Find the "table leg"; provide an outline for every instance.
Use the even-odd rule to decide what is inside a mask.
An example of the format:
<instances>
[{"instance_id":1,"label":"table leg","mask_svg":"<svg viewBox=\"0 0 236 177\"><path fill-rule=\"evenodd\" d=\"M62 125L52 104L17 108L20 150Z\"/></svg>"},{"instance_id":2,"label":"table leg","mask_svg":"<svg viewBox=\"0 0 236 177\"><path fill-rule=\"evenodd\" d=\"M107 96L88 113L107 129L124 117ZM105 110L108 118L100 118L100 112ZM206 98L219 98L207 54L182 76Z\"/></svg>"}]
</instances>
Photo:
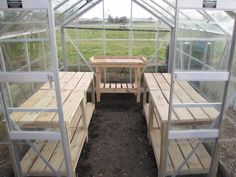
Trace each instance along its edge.
<instances>
[{"instance_id":1,"label":"table leg","mask_svg":"<svg viewBox=\"0 0 236 177\"><path fill-rule=\"evenodd\" d=\"M136 91L137 96L137 100L138 104L140 101L140 97L141 83L141 68L139 67L134 70L136 70L135 75L135 83L137 86L137 93Z\"/></svg>"},{"instance_id":2,"label":"table leg","mask_svg":"<svg viewBox=\"0 0 236 177\"><path fill-rule=\"evenodd\" d=\"M154 106L152 101L150 97L149 100L149 111L148 109L149 114L147 115L149 115L148 119L148 123L147 127L148 125L147 135L149 142L149 144L153 144L151 142L151 137L150 133L153 129L153 125L154 111Z\"/></svg>"},{"instance_id":3,"label":"table leg","mask_svg":"<svg viewBox=\"0 0 236 177\"><path fill-rule=\"evenodd\" d=\"M97 102L100 102L101 91L100 91L101 77L101 69L98 67L96 67L96 90Z\"/></svg>"},{"instance_id":4,"label":"table leg","mask_svg":"<svg viewBox=\"0 0 236 177\"><path fill-rule=\"evenodd\" d=\"M164 171L166 167L166 164L163 162L165 162L164 160L165 156L164 158L165 151L168 155L168 143L167 130L168 132L167 127L167 123L161 123L160 134L161 132L161 141L160 156L160 166L159 164L160 169L158 169L158 177L162 177L164 175Z\"/></svg>"},{"instance_id":5,"label":"table leg","mask_svg":"<svg viewBox=\"0 0 236 177\"><path fill-rule=\"evenodd\" d=\"M143 107L144 109L147 103L147 87L146 83L144 83L144 87L143 98Z\"/></svg>"}]
</instances>

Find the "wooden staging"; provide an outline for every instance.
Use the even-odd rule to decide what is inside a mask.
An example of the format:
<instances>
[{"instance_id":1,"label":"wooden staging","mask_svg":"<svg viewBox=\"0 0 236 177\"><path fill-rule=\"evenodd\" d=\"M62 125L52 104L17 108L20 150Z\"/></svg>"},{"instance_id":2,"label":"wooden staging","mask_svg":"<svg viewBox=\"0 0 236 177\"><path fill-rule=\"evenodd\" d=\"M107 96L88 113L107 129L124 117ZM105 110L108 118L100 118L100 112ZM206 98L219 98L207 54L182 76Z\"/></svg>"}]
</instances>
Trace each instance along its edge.
<instances>
[{"instance_id":1,"label":"wooden staging","mask_svg":"<svg viewBox=\"0 0 236 177\"><path fill-rule=\"evenodd\" d=\"M146 64L146 59L143 57L138 57L118 56L95 56L97 57L92 57L90 60L90 65L95 68L96 68L96 89L97 101L100 102L101 93L133 93L137 95L137 102L140 102L140 98L141 80L141 68L145 66ZM134 76L135 82L133 83L102 83L101 78L102 67L103 68L108 68L111 67L125 67L134 69Z\"/></svg>"},{"instance_id":2,"label":"wooden staging","mask_svg":"<svg viewBox=\"0 0 236 177\"><path fill-rule=\"evenodd\" d=\"M88 129L95 107L95 96L93 91L94 83L94 77L93 73L71 72L60 72L60 83L64 117L69 143L68 143L71 158L72 168L75 177L75 169L86 138L88 141ZM12 113L11 116L20 127L24 128L50 130L58 131L59 124L58 115L55 113L50 112L32 113L23 113ZM62 144L54 141L36 141L34 144L42 156L50 163L55 170L59 172L61 176L66 176L66 172L63 154ZM53 173L34 151L30 148L21 161L22 171L25 176L56 176ZM56 100L54 86L51 87L47 82L33 95L19 107L48 108L52 108L56 107ZM92 96L92 102L87 102L87 92L89 87L92 87L91 98Z\"/></svg>"},{"instance_id":3,"label":"wooden staging","mask_svg":"<svg viewBox=\"0 0 236 177\"><path fill-rule=\"evenodd\" d=\"M164 173L161 170L164 165L163 162L163 153L165 148L163 140L166 136L168 119L168 110L169 104L168 104L170 89L170 74L150 73L145 73L144 76L145 83L143 103L144 111L148 128L148 136L153 148L157 164L159 171L158 176L160 176ZM175 108L173 114L172 118L172 122L176 125L187 125L208 124L214 120L218 116L219 112L213 108L199 108ZM199 140L187 139L185 140L175 140L170 142L168 149L168 156L166 170L166 175L172 175L178 168L195 146ZM211 157L210 156L202 144L200 144L195 152L188 161L179 172L178 175L195 174L199 174L208 173L211 161ZM174 102L206 103L208 101L200 95L189 83L185 81L175 83L174 91ZM147 92L149 92L149 104L147 101Z\"/></svg>"}]
</instances>

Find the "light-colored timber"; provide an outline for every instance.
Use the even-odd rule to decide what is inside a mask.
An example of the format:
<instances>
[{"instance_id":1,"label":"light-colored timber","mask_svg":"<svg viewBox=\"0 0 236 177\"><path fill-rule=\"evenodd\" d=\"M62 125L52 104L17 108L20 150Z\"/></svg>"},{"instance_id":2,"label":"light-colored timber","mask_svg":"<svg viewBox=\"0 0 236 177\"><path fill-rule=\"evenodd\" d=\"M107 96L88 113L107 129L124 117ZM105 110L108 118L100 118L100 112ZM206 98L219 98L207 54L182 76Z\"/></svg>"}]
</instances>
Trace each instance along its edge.
<instances>
[{"instance_id":1,"label":"light-colored timber","mask_svg":"<svg viewBox=\"0 0 236 177\"><path fill-rule=\"evenodd\" d=\"M88 128L95 108L94 93L92 90L92 101L87 103L87 94L89 87L94 87L94 75L90 72L60 72L59 78L60 78L61 95L63 108L64 117L69 143L69 147L72 164L73 172L75 175L75 169L81 152L85 141L88 137ZM56 112L27 113L17 112L11 113L11 117L21 128L28 129L41 129L59 131L59 119ZM59 172L61 176L66 176L62 145L56 141L45 141L41 142L37 141L33 143L37 149L52 166L55 170ZM56 108L56 97L53 83L46 83L34 94L19 107L21 108ZM21 160L22 171L25 176L55 176L48 166L44 163L36 153L30 148Z\"/></svg>"},{"instance_id":2,"label":"light-colored timber","mask_svg":"<svg viewBox=\"0 0 236 177\"><path fill-rule=\"evenodd\" d=\"M172 175L186 158L199 141L200 140L194 139L174 140L169 142L169 146L165 148L163 140L165 139L167 131L168 116L170 89L171 78L170 74L164 73L144 73L144 87L143 104L144 112L149 132L147 133L149 140L152 145L159 171L158 176L160 176L164 173L161 170L163 166L163 152L168 148L168 154L166 168L166 175ZM205 124L207 125L218 116L219 112L214 108L201 108L198 107L194 108L174 108L172 115L172 125L179 125L178 129L182 126L192 126ZM208 173L211 161L211 157L202 144L201 143L188 161L179 171L178 175L197 174L203 174ZM186 81L176 81L174 87L173 99L175 103L207 103L207 100L199 93ZM156 126L149 124L157 122ZM149 109L150 106L154 108Z\"/></svg>"},{"instance_id":3,"label":"light-colored timber","mask_svg":"<svg viewBox=\"0 0 236 177\"><path fill-rule=\"evenodd\" d=\"M137 97L137 102L140 102L141 81L141 68L145 66L147 62L145 58L143 57L113 56L98 56L94 57L94 56L90 58L90 65L95 68L96 72L96 89L97 101L100 102L100 99L101 93L133 93L138 96ZM125 67L132 68L134 71L134 83L106 83L102 83L101 80L101 72L103 68L108 68L110 67L114 67L118 68L121 67Z\"/></svg>"}]
</instances>

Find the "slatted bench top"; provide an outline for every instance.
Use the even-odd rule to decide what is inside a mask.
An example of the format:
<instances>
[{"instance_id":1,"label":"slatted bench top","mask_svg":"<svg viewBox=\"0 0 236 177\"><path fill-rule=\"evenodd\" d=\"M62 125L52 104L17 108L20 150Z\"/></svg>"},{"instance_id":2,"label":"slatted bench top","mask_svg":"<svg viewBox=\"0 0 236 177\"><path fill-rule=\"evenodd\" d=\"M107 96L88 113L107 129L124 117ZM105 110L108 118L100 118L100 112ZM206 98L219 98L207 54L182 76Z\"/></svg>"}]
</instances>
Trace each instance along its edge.
<instances>
[{"instance_id":1,"label":"slatted bench top","mask_svg":"<svg viewBox=\"0 0 236 177\"><path fill-rule=\"evenodd\" d=\"M87 90L93 79L93 73L73 72L60 72L60 78L61 94L64 116L65 121L70 124L73 119L74 115L75 115L81 101L84 96L86 90ZM58 127L58 123L59 119L57 114L54 112L29 113L22 112L15 112L10 115L16 123L23 127L34 128L54 128ZM34 94L21 105L20 108L56 108L56 99L55 90L53 90L54 86L50 89L49 83L46 83Z\"/></svg>"},{"instance_id":2,"label":"slatted bench top","mask_svg":"<svg viewBox=\"0 0 236 177\"><path fill-rule=\"evenodd\" d=\"M166 170L166 175L172 175L174 171L178 169L178 168L184 160L189 154L196 145L198 142L198 140L175 140L171 142L170 141L168 150L169 150L168 154ZM195 152L188 161L181 169L178 174L178 175L187 174L196 174L207 173L209 169L211 161L211 157L210 156L202 144L200 144L197 148ZM158 169L160 169L160 165L161 139L158 137L161 137L160 129L157 128L150 131L150 137L153 145L154 153L158 165Z\"/></svg>"},{"instance_id":3,"label":"slatted bench top","mask_svg":"<svg viewBox=\"0 0 236 177\"><path fill-rule=\"evenodd\" d=\"M144 76L147 88L150 92L150 96L153 101L155 109L159 112L161 121L168 122L168 113L169 105L168 103L170 91L170 83L171 75L166 73L165 74L157 73L145 73ZM177 123L206 122L210 122L218 116L219 112L214 108L207 107L201 108L195 107L197 108L174 108L174 112L172 117L172 121ZM175 83L174 88L173 103L207 103L207 100L196 91L188 82L184 81L179 81Z\"/></svg>"},{"instance_id":4,"label":"slatted bench top","mask_svg":"<svg viewBox=\"0 0 236 177\"><path fill-rule=\"evenodd\" d=\"M91 57L90 61L90 65L94 67L98 66L107 67L117 67L115 66L122 67L131 67L129 66L138 67L142 67L147 64L147 60L143 57L137 57L119 56L97 56L95 57Z\"/></svg>"}]
</instances>

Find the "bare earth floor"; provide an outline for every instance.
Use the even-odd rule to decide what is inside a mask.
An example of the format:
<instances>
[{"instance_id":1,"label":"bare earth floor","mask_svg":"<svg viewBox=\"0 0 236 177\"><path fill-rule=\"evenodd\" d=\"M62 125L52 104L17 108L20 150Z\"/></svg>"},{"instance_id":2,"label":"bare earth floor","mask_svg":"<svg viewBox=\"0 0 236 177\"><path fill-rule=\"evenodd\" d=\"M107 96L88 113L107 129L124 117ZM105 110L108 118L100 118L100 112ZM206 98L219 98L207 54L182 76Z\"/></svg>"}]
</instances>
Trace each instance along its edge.
<instances>
[{"instance_id":1,"label":"bare earth floor","mask_svg":"<svg viewBox=\"0 0 236 177\"><path fill-rule=\"evenodd\" d=\"M101 102L96 104L96 111L93 116L89 129L89 142L85 145L78 164L77 171L79 177L157 177L157 171L156 164L152 148L149 144L146 135L147 132L145 118L144 118L141 104L136 104L136 97L131 94L108 94L106 95L102 95ZM230 171L232 177L234 177L236 162L234 143L225 143L221 152L221 158L224 168ZM7 150L7 148L0 145L0 177L13 177L10 165L11 164ZM226 123L226 128L224 132L225 137L235 140L236 129L231 127L235 124L235 112L231 111L226 114L232 118L231 123ZM4 137L0 136L0 143ZM225 176L225 173L218 176L221 177ZM195 175L195 177L199 177L201 175ZM4 132L0 132L1 136ZM0 130L3 130L1 125Z\"/></svg>"}]
</instances>

